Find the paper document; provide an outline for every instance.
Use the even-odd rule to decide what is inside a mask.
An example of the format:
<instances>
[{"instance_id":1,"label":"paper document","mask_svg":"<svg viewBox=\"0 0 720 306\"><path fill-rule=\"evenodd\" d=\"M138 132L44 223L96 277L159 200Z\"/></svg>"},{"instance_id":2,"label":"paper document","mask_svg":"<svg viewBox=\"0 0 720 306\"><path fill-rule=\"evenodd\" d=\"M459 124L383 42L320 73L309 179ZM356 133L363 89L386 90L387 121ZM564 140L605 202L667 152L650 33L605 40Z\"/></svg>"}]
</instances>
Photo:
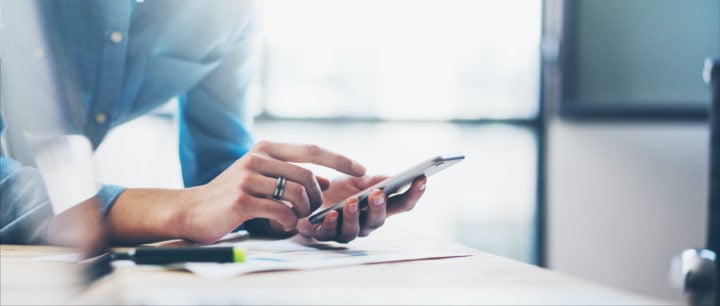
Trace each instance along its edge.
<instances>
[{"instance_id":1,"label":"paper document","mask_svg":"<svg viewBox=\"0 0 720 306\"><path fill-rule=\"evenodd\" d=\"M328 243L322 243L298 236L283 240L251 240L227 244L245 248L247 252L245 263L185 263L176 265L173 267L185 269L204 277L215 279L223 279L254 272L284 270L306 270L353 265L399 261L468 256L473 254L456 251L440 251L428 249L402 247L389 245L378 245L358 243L354 242L350 244Z\"/></svg>"}]
</instances>

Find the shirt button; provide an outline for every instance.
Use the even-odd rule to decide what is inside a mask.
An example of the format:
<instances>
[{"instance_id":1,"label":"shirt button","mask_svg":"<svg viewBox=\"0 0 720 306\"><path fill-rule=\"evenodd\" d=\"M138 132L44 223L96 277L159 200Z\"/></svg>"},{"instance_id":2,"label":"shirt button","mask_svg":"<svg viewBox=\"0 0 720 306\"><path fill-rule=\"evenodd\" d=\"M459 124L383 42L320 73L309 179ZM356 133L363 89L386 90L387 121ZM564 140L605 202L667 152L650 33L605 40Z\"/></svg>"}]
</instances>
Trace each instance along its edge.
<instances>
[{"instance_id":1,"label":"shirt button","mask_svg":"<svg viewBox=\"0 0 720 306\"><path fill-rule=\"evenodd\" d=\"M100 124L104 124L107 120L107 115L103 113L98 113L95 117L95 119L96 123Z\"/></svg>"},{"instance_id":2,"label":"shirt button","mask_svg":"<svg viewBox=\"0 0 720 306\"><path fill-rule=\"evenodd\" d=\"M111 33L110 38L112 42L118 44L122 42L123 38L123 37L122 33L118 31L115 31Z\"/></svg>"}]
</instances>

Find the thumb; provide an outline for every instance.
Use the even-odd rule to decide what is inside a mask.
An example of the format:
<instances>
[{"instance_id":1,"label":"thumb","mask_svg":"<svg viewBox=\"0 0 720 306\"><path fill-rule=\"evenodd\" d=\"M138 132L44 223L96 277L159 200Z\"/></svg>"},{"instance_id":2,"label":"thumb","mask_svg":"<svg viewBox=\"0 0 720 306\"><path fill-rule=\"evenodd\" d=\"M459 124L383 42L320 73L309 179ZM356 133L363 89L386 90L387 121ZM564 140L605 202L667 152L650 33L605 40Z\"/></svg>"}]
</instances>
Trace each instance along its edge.
<instances>
[{"instance_id":1,"label":"thumb","mask_svg":"<svg viewBox=\"0 0 720 306\"><path fill-rule=\"evenodd\" d=\"M330 186L330 180L324 177L320 176L316 176L317 181L320 186L321 190L323 191L327 190Z\"/></svg>"}]
</instances>

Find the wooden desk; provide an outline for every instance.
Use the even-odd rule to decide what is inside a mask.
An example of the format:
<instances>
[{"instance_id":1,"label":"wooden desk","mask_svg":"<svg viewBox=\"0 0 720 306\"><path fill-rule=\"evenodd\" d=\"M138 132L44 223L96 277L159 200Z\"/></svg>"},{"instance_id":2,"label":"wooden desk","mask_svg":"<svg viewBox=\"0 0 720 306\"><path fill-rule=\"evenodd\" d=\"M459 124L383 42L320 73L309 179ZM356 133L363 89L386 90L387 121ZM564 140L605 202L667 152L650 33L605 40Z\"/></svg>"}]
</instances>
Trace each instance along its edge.
<instances>
[{"instance_id":1,"label":"wooden desk","mask_svg":"<svg viewBox=\"0 0 720 306\"><path fill-rule=\"evenodd\" d=\"M473 256L466 257L364 265L308 271L285 271L250 274L223 281L204 279L188 272L159 270L135 267L118 267L113 274L100 280L80 293L72 277L75 266L68 264L41 260L36 256L67 253L68 249L39 246L21 246L3 245L0 251L2 304L45 303L51 302L85 304L300 304L308 305L323 304L341 305L348 304L428 304L439 305L462 304L526 304L579 305L583 304L668 305L667 301L658 300L591 283L534 266L473 250ZM391 239L408 244L426 244L445 250L465 248L456 244L425 241L405 235L393 235L380 231L362 243Z\"/></svg>"}]
</instances>

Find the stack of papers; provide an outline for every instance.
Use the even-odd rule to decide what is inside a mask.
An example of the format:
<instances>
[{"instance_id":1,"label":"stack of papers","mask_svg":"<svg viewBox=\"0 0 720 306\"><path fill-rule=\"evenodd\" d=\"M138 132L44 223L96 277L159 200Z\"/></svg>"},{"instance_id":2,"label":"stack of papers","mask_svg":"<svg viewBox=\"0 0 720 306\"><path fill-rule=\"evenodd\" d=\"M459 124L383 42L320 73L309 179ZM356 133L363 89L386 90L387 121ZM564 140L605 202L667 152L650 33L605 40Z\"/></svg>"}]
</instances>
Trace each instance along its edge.
<instances>
[{"instance_id":1,"label":"stack of papers","mask_svg":"<svg viewBox=\"0 0 720 306\"><path fill-rule=\"evenodd\" d=\"M173 265L174 268L185 269L201 276L213 279L223 279L254 272L285 270L308 270L353 265L425 259L470 256L470 252L455 251L451 252L391 245L364 244L357 241L350 244L343 244L328 242L321 243L298 236L282 240L249 240L224 244L241 247L247 250L245 262L241 263L185 263Z\"/></svg>"}]
</instances>

